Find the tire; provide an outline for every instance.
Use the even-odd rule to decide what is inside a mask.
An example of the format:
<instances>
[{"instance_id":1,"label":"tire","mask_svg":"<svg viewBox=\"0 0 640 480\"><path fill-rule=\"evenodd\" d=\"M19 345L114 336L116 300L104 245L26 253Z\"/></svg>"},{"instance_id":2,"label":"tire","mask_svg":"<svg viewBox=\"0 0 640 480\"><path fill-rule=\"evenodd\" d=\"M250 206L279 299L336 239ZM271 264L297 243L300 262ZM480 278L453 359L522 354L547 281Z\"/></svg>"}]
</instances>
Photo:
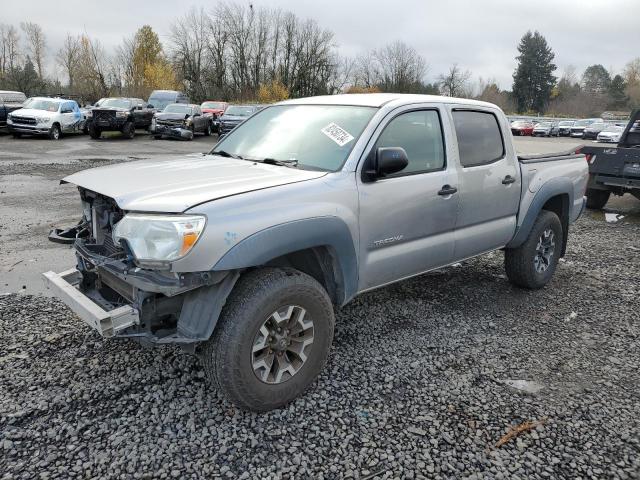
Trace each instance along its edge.
<instances>
[{"instance_id":1,"label":"tire","mask_svg":"<svg viewBox=\"0 0 640 480\"><path fill-rule=\"evenodd\" d=\"M60 128L58 124L54 124L49 131L48 135L49 139L54 140L58 140L62 137L62 133Z\"/></svg>"},{"instance_id":2,"label":"tire","mask_svg":"<svg viewBox=\"0 0 640 480\"><path fill-rule=\"evenodd\" d=\"M161 138L161 136L159 135L153 135L153 139L156 140L160 140Z\"/></svg>"},{"instance_id":3,"label":"tire","mask_svg":"<svg viewBox=\"0 0 640 480\"><path fill-rule=\"evenodd\" d=\"M563 229L559 217L552 211L542 210L538 216L525 242L520 247L505 250L505 268L508 279L513 284L520 287L530 289L538 289L544 287L552 278L559 260L563 239ZM543 255L539 248L544 249L549 240L553 243L549 256ZM549 248L543 252L549 254Z\"/></svg>"},{"instance_id":4,"label":"tire","mask_svg":"<svg viewBox=\"0 0 640 480\"><path fill-rule=\"evenodd\" d=\"M207 122L206 129L205 127L204 134L206 136L211 136L212 132L212 127L211 122Z\"/></svg>"},{"instance_id":5,"label":"tire","mask_svg":"<svg viewBox=\"0 0 640 480\"><path fill-rule=\"evenodd\" d=\"M100 129L95 127L93 124L91 124L88 129L90 137L93 139L100 139L102 133Z\"/></svg>"},{"instance_id":6,"label":"tire","mask_svg":"<svg viewBox=\"0 0 640 480\"><path fill-rule=\"evenodd\" d=\"M232 402L240 408L253 411L266 411L284 406L303 393L324 368L332 342L335 322L332 304L326 291L316 280L304 273L293 269L264 268L246 273L239 280L224 307L212 338L205 343L201 356L208 379ZM277 346L269 346L254 353L254 345L266 345L266 337L261 334L275 325L274 316L279 312L285 320L290 317L296 326L301 325L294 321L297 314L295 309L305 309L304 322L312 321L312 343L303 348L307 359L300 364L299 358L285 350L283 357L297 359L299 365L293 374L280 372L272 367L281 365L282 354L271 353L276 351ZM256 363L261 364L253 356L270 354L271 368L267 369L266 363L259 370L253 369ZM293 345L301 345L301 338L294 334ZM308 341L309 329L305 327L304 334Z\"/></svg>"},{"instance_id":7,"label":"tire","mask_svg":"<svg viewBox=\"0 0 640 480\"><path fill-rule=\"evenodd\" d=\"M127 121L123 127L122 132L125 137L129 139L133 139L135 135L135 126L132 121Z\"/></svg>"},{"instance_id":8,"label":"tire","mask_svg":"<svg viewBox=\"0 0 640 480\"><path fill-rule=\"evenodd\" d=\"M611 192L607 190L591 189L587 189L586 196L587 196L587 200L586 204L587 208L592 209L599 210L603 208L609 200Z\"/></svg>"},{"instance_id":9,"label":"tire","mask_svg":"<svg viewBox=\"0 0 640 480\"><path fill-rule=\"evenodd\" d=\"M22 137L22 133L18 132L13 132L12 135L13 138L18 139Z\"/></svg>"}]
</instances>

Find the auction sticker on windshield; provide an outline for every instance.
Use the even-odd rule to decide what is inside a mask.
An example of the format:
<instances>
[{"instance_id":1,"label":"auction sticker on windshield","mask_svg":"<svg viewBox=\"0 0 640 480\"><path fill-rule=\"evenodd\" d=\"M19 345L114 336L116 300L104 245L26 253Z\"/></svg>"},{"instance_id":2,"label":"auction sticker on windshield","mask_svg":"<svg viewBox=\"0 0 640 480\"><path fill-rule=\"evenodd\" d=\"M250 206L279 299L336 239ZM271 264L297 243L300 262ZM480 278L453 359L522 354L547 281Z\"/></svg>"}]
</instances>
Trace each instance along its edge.
<instances>
[{"instance_id":1,"label":"auction sticker on windshield","mask_svg":"<svg viewBox=\"0 0 640 480\"><path fill-rule=\"evenodd\" d=\"M323 133L341 147L353 140L354 138L351 134L333 122L321 129L322 134Z\"/></svg>"}]
</instances>

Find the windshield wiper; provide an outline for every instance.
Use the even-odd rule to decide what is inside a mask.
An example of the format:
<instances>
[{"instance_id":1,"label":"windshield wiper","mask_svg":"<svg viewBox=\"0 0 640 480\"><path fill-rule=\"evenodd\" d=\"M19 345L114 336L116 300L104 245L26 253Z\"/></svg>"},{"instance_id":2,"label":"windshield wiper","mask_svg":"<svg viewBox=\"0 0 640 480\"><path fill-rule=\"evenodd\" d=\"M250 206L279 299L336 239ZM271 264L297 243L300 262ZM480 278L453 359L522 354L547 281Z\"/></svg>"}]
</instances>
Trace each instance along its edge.
<instances>
[{"instance_id":1,"label":"windshield wiper","mask_svg":"<svg viewBox=\"0 0 640 480\"><path fill-rule=\"evenodd\" d=\"M279 160L272 158L265 158L261 159L253 159L253 161L261 162L262 163L281 166L292 167L296 167L298 164L298 160Z\"/></svg>"},{"instance_id":2,"label":"windshield wiper","mask_svg":"<svg viewBox=\"0 0 640 480\"><path fill-rule=\"evenodd\" d=\"M216 155L217 155L228 158L240 159L244 159L242 156L230 153L224 150L220 150L218 151L212 151L211 154Z\"/></svg>"}]
</instances>

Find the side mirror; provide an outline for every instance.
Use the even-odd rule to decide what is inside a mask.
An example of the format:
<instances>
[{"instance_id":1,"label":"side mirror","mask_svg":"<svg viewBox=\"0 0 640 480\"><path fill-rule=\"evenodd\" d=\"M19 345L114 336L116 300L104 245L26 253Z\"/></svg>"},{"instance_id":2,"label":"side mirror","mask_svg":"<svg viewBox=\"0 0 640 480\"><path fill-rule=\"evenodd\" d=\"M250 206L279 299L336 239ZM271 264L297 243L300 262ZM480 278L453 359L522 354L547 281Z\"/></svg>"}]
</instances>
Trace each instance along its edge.
<instances>
[{"instance_id":1,"label":"side mirror","mask_svg":"<svg viewBox=\"0 0 640 480\"><path fill-rule=\"evenodd\" d=\"M152 109L156 108L151 104L149 104L148 103L147 108Z\"/></svg>"},{"instance_id":2,"label":"side mirror","mask_svg":"<svg viewBox=\"0 0 640 480\"><path fill-rule=\"evenodd\" d=\"M379 147L371 157L369 161L369 168L363 172L366 181L374 181L379 178L383 178L394 173L401 171L408 166L409 161L405 150L400 147Z\"/></svg>"}]
</instances>

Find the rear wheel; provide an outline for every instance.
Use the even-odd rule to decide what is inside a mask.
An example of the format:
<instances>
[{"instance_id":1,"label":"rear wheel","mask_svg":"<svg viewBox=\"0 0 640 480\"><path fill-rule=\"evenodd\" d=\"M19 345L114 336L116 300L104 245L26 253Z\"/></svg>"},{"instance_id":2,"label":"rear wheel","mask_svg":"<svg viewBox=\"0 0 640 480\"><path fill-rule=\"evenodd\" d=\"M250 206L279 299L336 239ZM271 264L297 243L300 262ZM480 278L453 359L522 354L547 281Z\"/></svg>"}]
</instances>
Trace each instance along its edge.
<instances>
[{"instance_id":1,"label":"rear wheel","mask_svg":"<svg viewBox=\"0 0 640 480\"><path fill-rule=\"evenodd\" d=\"M511 283L524 288L533 289L540 289L549 282L555 272L562 248L563 236L563 230L560 220L556 214L550 211L542 210L536 220L526 241L519 247L505 250L505 268L507 276Z\"/></svg>"},{"instance_id":2,"label":"rear wheel","mask_svg":"<svg viewBox=\"0 0 640 480\"><path fill-rule=\"evenodd\" d=\"M54 124L49 131L48 137L52 140L59 140L61 137L61 130L59 125L55 124Z\"/></svg>"},{"instance_id":3,"label":"rear wheel","mask_svg":"<svg viewBox=\"0 0 640 480\"><path fill-rule=\"evenodd\" d=\"M212 132L212 127L211 122L207 122L206 129L205 127L204 134L206 136L211 136Z\"/></svg>"},{"instance_id":4,"label":"rear wheel","mask_svg":"<svg viewBox=\"0 0 640 480\"><path fill-rule=\"evenodd\" d=\"M210 380L235 404L241 408L256 411L266 411L286 405L304 392L322 370L326 362L333 337L334 325L334 316L332 304L324 288L312 277L294 269L265 268L246 273L239 280L226 303L213 336L205 345L202 354L204 366Z\"/></svg>"},{"instance_id":5,"label":"rear wheel","mask_svg":"<svg viewBox=\"0 0 640 480\"><path fill-rule=\"evenodd\" d=\"M12 134L13 138L14 138L18 139L22 137L22 134L18 132L13 132Z\"/></svg>"},{"instance_id":6,"label":"rear wheel","mask_svg":"<svg viewBox=\"0 0 640 480\"><path fill-rule=\"evenodd\" d=\"M606 190L592 189L587 189L586 196L587 196L587 200L586 204L587 208L599 210L603 208L609 200L611 192Z\"/></svg>"}]
</instances>

